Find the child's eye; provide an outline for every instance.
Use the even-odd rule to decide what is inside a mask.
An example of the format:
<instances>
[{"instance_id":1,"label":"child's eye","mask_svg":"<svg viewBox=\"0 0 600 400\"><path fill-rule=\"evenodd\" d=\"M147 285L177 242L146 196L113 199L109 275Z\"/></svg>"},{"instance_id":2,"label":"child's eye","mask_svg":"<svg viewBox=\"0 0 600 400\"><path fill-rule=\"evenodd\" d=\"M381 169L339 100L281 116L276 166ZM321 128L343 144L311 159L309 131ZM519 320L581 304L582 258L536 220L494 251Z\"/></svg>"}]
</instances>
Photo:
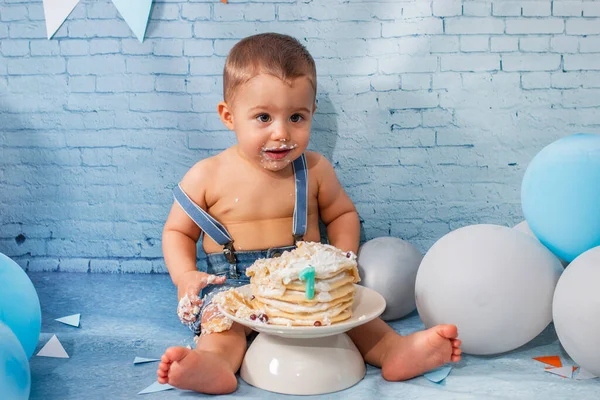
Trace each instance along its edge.
<instances>
[{"instance_id":1,"label":"child's eye","mask_svg":"<svg viewBox=\"0 0 600 400\"><path fill-rule=\"evenodd\" d=\"M303 118L303 116L299 114L295 114L290 117L290 121L294 123L300 122Z\"/></svg>"},{"instance_id":2,"label":"child's eye","mask_svg":"<svg viewBox=\"0 0 600 400\"><path fill-rule=\"evenodd\" d=\"M269 115L270 114L261 114L256 117L260 122L266 123L270 121L271 119Z\"/></svg>"}]
</instances>

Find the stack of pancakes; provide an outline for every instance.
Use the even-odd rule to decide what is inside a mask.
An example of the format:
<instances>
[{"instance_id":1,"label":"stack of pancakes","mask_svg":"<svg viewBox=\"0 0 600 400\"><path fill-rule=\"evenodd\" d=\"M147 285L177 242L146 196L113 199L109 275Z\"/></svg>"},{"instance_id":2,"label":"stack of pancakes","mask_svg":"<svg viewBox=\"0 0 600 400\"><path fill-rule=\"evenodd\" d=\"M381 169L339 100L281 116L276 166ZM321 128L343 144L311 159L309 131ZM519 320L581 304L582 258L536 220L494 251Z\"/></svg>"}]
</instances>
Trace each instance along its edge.
<instances>
[{"instance_id":1,"label":"stack of pancakes","mask_svg":"<svg viewBox=\"0 0 600 400\"><path fill-rule=\"evenodd\" d=\"M252 296L248 297L242 295L234 289L218 295L212 300L237 317L254 319L272 324L292 326L327 325L343 321L351 317L355 290L354 284L360 281L355 254L351 252L344 252L332 246L314 242L299 242L295 250L284 252L280 257L257 260L246 272L250 279ZM307 289L307 281L300 279L303 271L310 267L314 268L314 297Z\"/></svg>"}]
</instances>

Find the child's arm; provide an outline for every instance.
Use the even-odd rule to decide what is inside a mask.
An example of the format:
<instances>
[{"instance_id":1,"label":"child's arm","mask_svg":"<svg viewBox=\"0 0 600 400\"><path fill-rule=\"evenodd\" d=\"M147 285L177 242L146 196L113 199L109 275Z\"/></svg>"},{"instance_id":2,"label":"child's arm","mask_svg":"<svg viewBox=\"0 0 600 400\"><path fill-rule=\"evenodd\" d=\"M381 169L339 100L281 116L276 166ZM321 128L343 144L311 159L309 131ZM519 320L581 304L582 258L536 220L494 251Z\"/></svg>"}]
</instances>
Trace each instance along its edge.
<instances>
[{"instance_id":1,"label":"child's arm","mask_svg":"<svg viewBox=\"0 0 600 400\"><path fill-rule=\"evenodd\" d=\"M175 201L163 229L162 242L164 259L173 283L178 287L178 297L180 298L189 292L196 294L206 285L208 274L198 272L196 264L197 252L196 245L201 233L200 229ZM187 172L180 184L182 189L190 198L194 202L206 211L205 195L209 164L206 160L198 163ZM219 279L216 283L223 283Z\"/></svg>"},{"instance_id":2,"label":"child's arm","mask_svg":"<svg viewBox=\"0 0 600 400\"><path fill-rule=\"evenodd\" d=\"M330 162L323 156L315 153L311 153L316 159L314 170L317 176L318 184L318 193L317 195L320 217L327 227L327 233L330 244L343 250L357 252L359 247L360 237L360 224L358 214L353 203L344 190L341 185Z\"/></svg>"}]
</instances>

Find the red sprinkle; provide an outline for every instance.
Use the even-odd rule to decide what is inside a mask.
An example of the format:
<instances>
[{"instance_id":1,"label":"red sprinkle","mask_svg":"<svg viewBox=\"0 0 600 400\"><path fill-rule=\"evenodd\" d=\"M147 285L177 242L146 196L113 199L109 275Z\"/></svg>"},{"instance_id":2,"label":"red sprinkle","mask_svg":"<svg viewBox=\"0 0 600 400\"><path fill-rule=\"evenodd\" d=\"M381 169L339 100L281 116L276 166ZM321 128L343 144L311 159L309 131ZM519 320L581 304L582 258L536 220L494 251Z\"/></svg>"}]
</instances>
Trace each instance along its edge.
<instances>
[{"instance_id":1,"label":"red sprinkle","mask_svg":"<svg viewBox=\"0 0 600 400\"><path fill-rule=\"evenodd\" d=\"M349 252L347 252L346 255L347 258L350 258L351 257L351 253Z\"/></svg>"},{"instance_id":2,"label":"red sprinkle","mask_svg":"<svg viewBox=\"0 0 600 400\"><path fill-rule=\"evenodd\" d=\"M320 321L315 321L314 324L314 326L321 326L322 325Z\"/></svg>"},{"instance_id":3,"label":"red sprinkle","mask_svg":"<svg viewBox=\"0 0 600 400\"><path fill-rule=\"evenodd\" d=\"M251 320L256 320L257 316L255 314L251 314L250 317Z\"/></svg>"},{"instance_id":4,"label":"red sprinkle","mask_svg":"<svg viewBox=\"0 0 600 400\"><path fill-rule=\"evenodd\" d=\"M268 322L268 318L269 319L267 315L263 313L260 313L258 317L260 321L265 323Z\"/></svg>"},{"instance_id":5,"label":"red sprinkle","mask_svg":"<svg viewBox=\"0 0 600 400\"><path fill-rule=\"evenodd\" d=\"M254 300L256 298L254 297L256 296L252 295L250 300Z\"/></svg>"}]
</instances>

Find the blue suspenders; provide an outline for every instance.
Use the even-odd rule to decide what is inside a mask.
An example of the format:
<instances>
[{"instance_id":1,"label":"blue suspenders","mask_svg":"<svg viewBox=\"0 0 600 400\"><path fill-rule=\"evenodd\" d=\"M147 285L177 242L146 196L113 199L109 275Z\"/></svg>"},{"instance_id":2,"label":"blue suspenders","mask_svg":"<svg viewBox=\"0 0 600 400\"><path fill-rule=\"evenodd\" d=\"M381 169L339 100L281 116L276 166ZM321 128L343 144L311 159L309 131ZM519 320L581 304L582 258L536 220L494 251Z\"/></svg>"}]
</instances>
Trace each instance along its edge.
<instances>
[{"instance_id":1,"label":"blue suspenders","mask_svg":"<svg viewBox=\"0 0 600 400\"><path fill-rule=\"evenodd\" d=\"M202 231L217 243L225 247L223 252L228 261L233 266L232 271L235 271L236 260L233 245L233 240L223 225L221 224L204 210L192 201L178 184L173 190L175 200L192 220L199 226ZM303 154L292 163L294 173L295 183L295 204L293 218L293 235L295 243L303 238L307 228L308 179L308 173L305 156Z\"/></svg>"}]
</instances>

